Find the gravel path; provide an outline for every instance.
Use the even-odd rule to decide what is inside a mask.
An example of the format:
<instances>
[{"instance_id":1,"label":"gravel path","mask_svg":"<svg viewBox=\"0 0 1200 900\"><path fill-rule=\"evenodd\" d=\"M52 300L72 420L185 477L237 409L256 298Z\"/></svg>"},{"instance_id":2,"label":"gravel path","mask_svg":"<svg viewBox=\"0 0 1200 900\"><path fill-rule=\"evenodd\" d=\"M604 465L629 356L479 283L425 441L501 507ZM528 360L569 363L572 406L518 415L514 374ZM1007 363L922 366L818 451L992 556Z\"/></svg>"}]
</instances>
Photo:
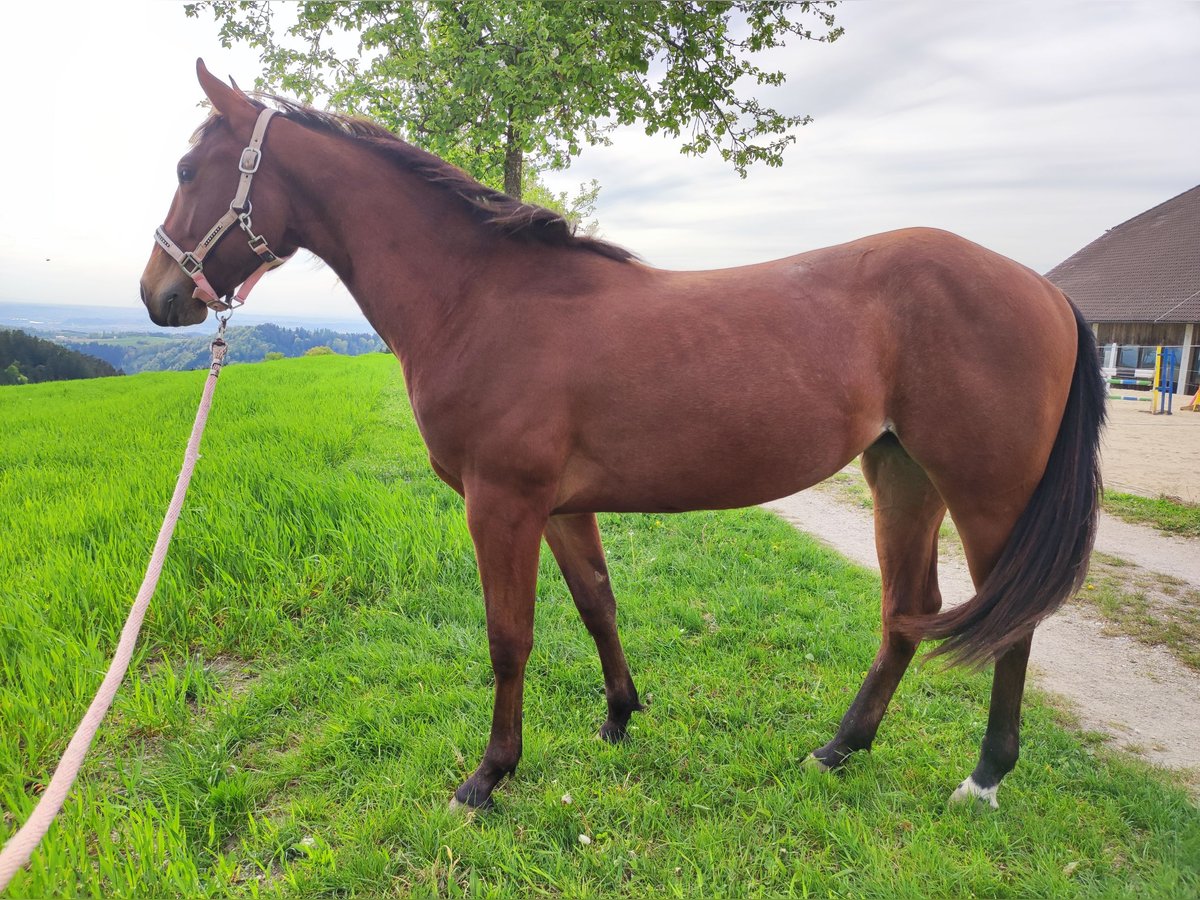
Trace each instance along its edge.
<instances>
[{"instance_id":1,"label":"gravel path","mask_svg":"<svg viewBox=\"0 0 1200 900\"><path fill-rule=\"evenodd\" d=\"M1200 588L1200 541L1165 535L1149 527L1126 522L1102 512L1095 549L1152 571L1180 579Z\"/></svg>"},{"instance_id":2,"label":"gravel path","mask_svg":"<svg viewBox=\"0 0 1200 900\"><path fill-rule=\"evenodd\" d=\"M1075 607L1064 607L1035 631L1031 661L1036 685L1066 698L1084 728L1108 734L1120 748L1134 752L1151 762L1174 768L1200 767L1200 676L1178 663L1167 651L1138 643L1129 637L1104 635L1101 623ZM809 490L764 505L860 565L878 570L870 511L838 502L828 495ZM1200 588L1200 542L1162 536L1153 530L1103 516L1097 540L1099 550L1151 570L1181 578ZM946 603L963 602L974 593L964 560L943 555L939 558L939 580Z\"/></svg>"}]
</instances>

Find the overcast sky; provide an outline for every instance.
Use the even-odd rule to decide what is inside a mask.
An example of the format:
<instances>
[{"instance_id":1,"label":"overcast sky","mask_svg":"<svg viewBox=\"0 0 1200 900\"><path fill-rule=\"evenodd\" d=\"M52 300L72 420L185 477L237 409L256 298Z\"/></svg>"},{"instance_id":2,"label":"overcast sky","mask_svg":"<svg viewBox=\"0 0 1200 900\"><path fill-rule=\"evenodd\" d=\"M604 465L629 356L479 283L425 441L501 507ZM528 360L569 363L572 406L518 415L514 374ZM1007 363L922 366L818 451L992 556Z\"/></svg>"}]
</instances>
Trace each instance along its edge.
<instances>
[{"instance_id":1,"label":"overcast sky","mask_svg":"<svg viewBox=\"0 0 1200 900\"><path fill-rule=\"evenodd\" d=\"M1044 272L1108 228L1200 182L1200 2L1136 2L855 0L840 5L836 16L847 33L834 44L797 43L772 60L789 74L787 85L763 97L784 112L813 115L780 169L754 168L744 181L718 158L681 157L675 141L626 128L614 133L612 147L588 148L568 172L549 175L550 186L567 190L592 177L602 184L598 213L603 235L665 268L703 268L757 262L909 224L943 226ZM213 21L188 19L171 3L107 2L7 6L0 56L5 121L0 149L0 300L137 306L137 282L175 187L174 166L200 117L194 59L203 55L212 70L250 85L259 71L253 52L220 48ZM299 258L265 279L250 299L255 313L348 315L355 306L328 269Z\"/></svg>"}]
</instances>

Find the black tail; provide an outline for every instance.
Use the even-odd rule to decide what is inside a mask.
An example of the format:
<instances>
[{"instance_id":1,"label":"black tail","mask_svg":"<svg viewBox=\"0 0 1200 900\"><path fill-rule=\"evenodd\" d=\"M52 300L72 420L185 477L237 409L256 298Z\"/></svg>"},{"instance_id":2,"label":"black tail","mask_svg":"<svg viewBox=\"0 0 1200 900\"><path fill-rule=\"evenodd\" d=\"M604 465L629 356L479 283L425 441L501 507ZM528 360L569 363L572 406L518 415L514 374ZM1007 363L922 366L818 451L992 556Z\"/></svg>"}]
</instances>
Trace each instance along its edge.
<instances>
[{"instance_id":1,"label":"black tail","mask_svg":"<svg viewBox=\"0 0 1200 900\"><path fill-rule=\"evenodd\" d=\"M1092 331L1072 302L1078 333L1078 348L1074 375L1060 427L1042 479L1017 523L994 568L972 600L936 616L908 618L896 626L914 638L947 638L931 655L948 655L953 663L979 667L1000 654L1077 592L1086 576L1096 530L1100 494L1099 441L1105 419L1107 389L1099 373L1096 345Z\"/></svg>"}]
</instances>

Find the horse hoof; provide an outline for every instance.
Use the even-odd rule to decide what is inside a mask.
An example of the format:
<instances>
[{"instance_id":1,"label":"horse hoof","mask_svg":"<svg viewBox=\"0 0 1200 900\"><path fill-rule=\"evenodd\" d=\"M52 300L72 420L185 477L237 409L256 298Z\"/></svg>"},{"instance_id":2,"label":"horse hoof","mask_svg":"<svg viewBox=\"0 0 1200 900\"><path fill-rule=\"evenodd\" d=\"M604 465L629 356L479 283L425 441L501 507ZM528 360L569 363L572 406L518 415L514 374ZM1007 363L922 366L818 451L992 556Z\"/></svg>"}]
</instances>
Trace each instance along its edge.
<instances>
[{"instance_id":1,"label":"horse hoof","mask_svg":"<svg viewBox=\"0 0 1200 900\"><path fill-rule=\"evenodd\" d=\"M451 812L461 815L467 815L474 812L480 812L489 810L494 807L494 802L490 795L478 803L473 803L468 800L460 800L456 794L451 797L448 806Z\"/></svg>"},{"instance_id":2,"label":"horse hoof","mask_svg":"<svg viewBox=\"0 0 1200 900\"><path fill-rule=\"evenodd\" d=\"M810 753L801 764L802 768L814 770L821 773L828 773L834 771L832 767L820 760L814 753Z\"/></svg>"},{"instance_id":3,"label":"horse hoof","mask_svg":"<svg viewBox=\"0 0 1200 900\"><path fill-rule=\"evenodd\" d=\"M823 772L837 772L842 769L852 755L852 751L836 744L828 744L813 751L806 760L806 764L815 765Z\"/></svg>"},{"instance_id":4,"label":"horse hoof","mask_svg":"<svg viewBox=\"0 0 1200 900\"><path fill-rule=\"evenodd\" d=\"M998 809L998 803L997 799L998 785L987 788L979 786L972 777L967 777L952 794L949 800L949 805L953 806L970 803L986 803L994 809Z\"/></svg>"},{"instance_id":5,"label":"horse hoof","mask_svg":"<svg viewBox=\"0 0 1200 900\"><path fill-rule=\"evenodd\" d=\"M607 743L614 744L624 741L627 737L627 728L607 721L601 727L599 731L599 737Z\"/></svg>"}]
</instances>

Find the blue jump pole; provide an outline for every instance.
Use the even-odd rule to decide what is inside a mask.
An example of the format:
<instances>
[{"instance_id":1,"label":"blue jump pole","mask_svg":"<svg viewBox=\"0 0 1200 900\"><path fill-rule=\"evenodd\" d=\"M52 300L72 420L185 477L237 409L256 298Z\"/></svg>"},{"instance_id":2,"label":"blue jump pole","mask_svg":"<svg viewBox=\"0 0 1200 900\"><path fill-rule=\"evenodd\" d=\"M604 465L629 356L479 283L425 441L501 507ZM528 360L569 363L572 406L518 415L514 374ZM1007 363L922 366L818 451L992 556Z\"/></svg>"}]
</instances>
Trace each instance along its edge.
<instances>
[{"instance_id":1,"label":"blue jump pole","mask_svg":"<svg viewBox=\"0 0 1200 900\"><path fill-rule=\"evenodd\" d=\"M1159 412L1172 416L1173 396L1177 386L1178 375L1179 351L1174 348L1163 347L1161 351L1161 363L1159 384L1156 389L1159 393L1157 406Z\"/></svg>"}]
</instances>

